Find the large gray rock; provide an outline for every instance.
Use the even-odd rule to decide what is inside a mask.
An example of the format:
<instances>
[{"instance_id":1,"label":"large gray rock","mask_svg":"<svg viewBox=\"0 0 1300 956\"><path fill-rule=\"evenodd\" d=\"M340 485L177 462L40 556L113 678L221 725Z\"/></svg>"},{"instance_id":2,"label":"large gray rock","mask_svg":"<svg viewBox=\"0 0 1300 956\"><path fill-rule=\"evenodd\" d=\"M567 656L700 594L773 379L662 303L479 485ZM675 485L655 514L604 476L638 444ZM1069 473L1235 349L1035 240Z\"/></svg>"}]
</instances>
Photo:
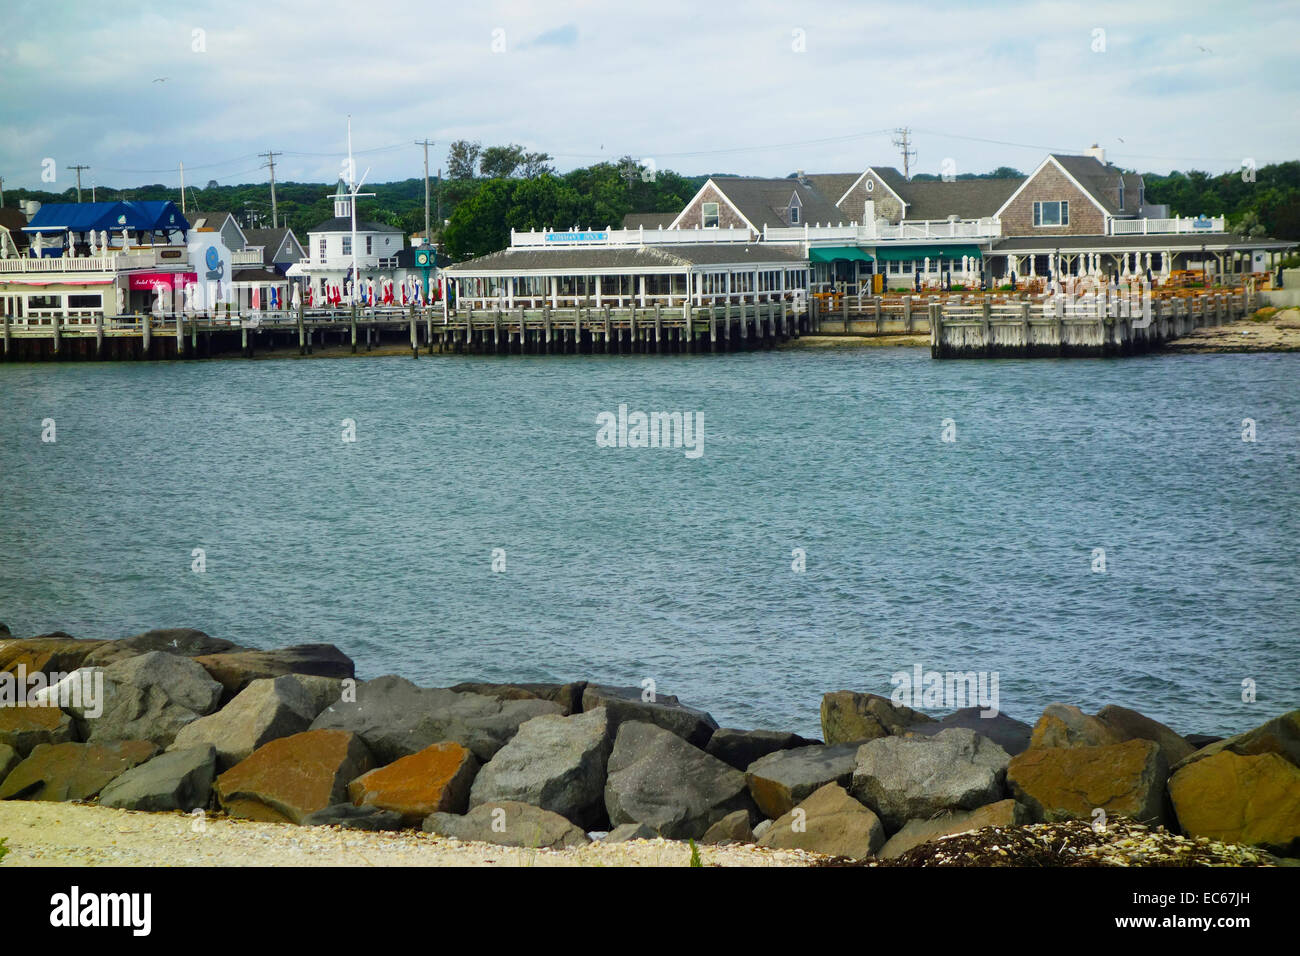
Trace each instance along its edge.
<instances>
[{"instance_id":1,"label":"large gray rock","mask_svg":"<svg viewBox=\"0 0 1300 956\"><path fill-rule=\"evenodd\" d=\"M604 790L607 763L612 746L612 736L605 708L599 708L573 716L543 715L522 723L518 731L479 772L471 789L469 803L471 808L481 804L508 801L525 803L560 814L585 830L599 829L605 821Z\"/></svg>"},{"instance_id":2,"label":"large gray rock","mask_svg":"<svg viewBox=\"0 0 1300 956\"><path fill-rule=\"evenodd\" d=\"M230 641L212 637L201 631L188 628L169 628L152 630L117 640L107 642L102 646L93 650L84 660L83 666L106 666L120 660L154 651L159 651L190 658L242 649Z\"/></svg>"},{"instance_id":3,"label":"large gray rock","mask_svg":"<svg viewBox=\"0 0 1300 956\"><path fill-rule=\"evenodd\" d=\"M746 785L745 775L694 747L672 731L641 721L628 721L619 728L609 760L605 794L606 808L613 826L635 822L649 824L659 835L673 839L699 838L717 821L736 810L754 811Z\"/></svg>"},{"instance_id":4,"label":"large gray rock","mask_svg":"<svg viewBox=\"0 0 1300 956\"><path fill-rule=\"evenodd\" d=\"M303 679L297 675L284 675L279 677L254 680L220 711L196 720L181 728L169 749L175 750L211 745L216 748L218 767L223 771L251 755L257 748L271 740L306 731L320 711L316 696L304 686Z\"/></svg>"},{"instance_id":5,"label":"large gray rock","mask_svg":"<svg viewBox=\"0 0 1300 956\"><path fill-rule=\"evenodd\" d=\"M711 755L739 770L746 770L753 762L774 752L812 745L816 742L788 732L764 730L743 730L728 728L720 728L713 733L704 749Z\"/></svg>"},{"instance_id":6,"label":"large gray rock","mask_svg":"<svg viewBox=\"0 0 1300 956\"><path fill-rule=\"evenodd\" d=\"M97 794L114 779L131 768L152 758L158 751L157 745L149 741L119 741L104 743L74 743L40 744L0 782L0 800L19 799L46 801L86 800Z\"/></svg>"},{"instance_id":7,"label":"large gray rock","mask_svg":"<svg viewBox=\"0 0 1300 956\"><path fill-rule=\"evenodd\" d=\"M640 687L616 687L605 685L588 685L583 692L582 707L584 711L602 707L606 709L614 733L625 721L637 721L651 723L670 731L698 748L704 748L718 725L708 713L682 704L675 695L656 694L654 701L642 700L643 692Z\"/></svg>"},{"instance_id":8,"label":"large gray rock","mask_svg":"<svg viewBox=\"0 0 1300 956\"><path fill-rule=\"evenodd\" d=\"M1001 713L991 717L981 717L982 708L976 706L958 710L936 722L923 722L907 727L902 736L933 736L953 727L967 728L990 739L1013 757L1028 748L1033 728L1029 725Z\"/></svg>"},{"instance_id":9,"label":"large gray rock","mask_svg":"<svg viewBox=\"0 0 1300 956\"><path fill-rule=\"evenodd\" d=\"M869 741L859 748L851 785L853 795L877 813L890 831L898 830L911 818L926 819L944 810L972 809L1001 799L1010 756L992 741L966 728L951 728L931 738L907 737L887 737Z\"/></svg>"},{"instance_id":10,"label":"large gray rock","mask_svg":"<svg viewBox=\"0 0 1300 956\"><path fill-rule=\"evenodd\" d=\"M766 817L774 819L787 813L806 798L829 783L847 786L853 776L859 744L832 745L814 745L779 751L759 759L748 767L746 774L749 789L759 809Z\"/></svg>"},{"instance_id":11,"label":"large gray rock","mask_svg":"<svg viewBox=\"0 0 1300 956\"><path fill-rule=\"evenodd\" d=\"M103 700L92 703L85 696L65 708L74 718L79 736L87 742L149 740L166 749L184 726L216 710L221 696L221 687L209 677L203 667L191 659L159 651L152 651L120 660L102 669ZM84 687L95 679L95 668L77 670L47 690L50 699L65 699L64 683L78 682ZM102 712L95 716L96 708L102 708Z\"/></svg>"},{"instance_id":12,"label":"large gray rock","mask_svg":"<svg viewBox=\"0 0 1300 956\"><path fill-rule=\"evenodd\" d=\"M441 741L454 741L471 750L480 761L487 762L516 732L521 724L537 716L562 713L562 705L541 699L501 700L470 693L457 693L443 688L421 688L402 678L390 675L357 684L355 702L337 702L324 710L311 725L311 729L340 729L355 732L365 741L382 765Z\"/></svg>"},{"instance_id":13,"label":"large gray rock","mask_svg":"<svg viewBox=\"0 0 1300 956\"><path fill-rule=\"evenodd\" d=\"M752 844L756 839L750 826L751 820L749 812L745 810L737 810L729 814L711 826L704 834L700 841L704 845L729 844Z\"/></svg>"},{"instance_id":14,"label":"large gray rock","mask_svg":"<svg viewBox=\"0 0 1300 956\"><path fill-rule=\"evenodd\" d=\"M479 805L463 816L446 813L435 813L426 818L422 827L424 831L467 841L475 841L517 847L559 849L584 845L590 842L586 834L564 817L549 811L518 802L505 801Z\"/></svg>"},{"instance_id":15,"label":"large gray rock","mask_svg":"<svg viewBox=\"0 0 1300 956\"><path fill-rule=\"evenodd\" d=\"M926 820L916 819L910 820L877 852L881 859L895 859L915 847L947 836L993 826L1015 826L1032 822L1028 809L1011 799L1007 799L968 811L954 811L944 813L933 819Z\"/></svg>"},{"instance_id":16,"label":"large gray rock","mask_svg":"<svg viewBox=\"0 0 1300 956\"><path fill-rule=\"evenodd\" d=\"M307 826L338 826L342 828L369 831L392 831L402 829L404 825L403 816L396 811L386 810L373 805L356 806L350 803L338 803L305 816L302 823Z\"/></svg>"},{"instance_id":17,"label":"large gray rock","mask_svg":"<svg viewBox=\"0 0 1300 956\"><path fill-rule=\"evenodd\" d=\"M328 644L304 644L269 650L252 650L242 649L195 657L223 687L225 700L231 699L254 680L279 676L292 673L342 679L355 678L354 662L335 646Z\"/></svg>"},{"instance_id":18,"label":"large gray rock","mask_svg":"<svg viewBox=\"0 0 1300 956\"><path fill-rule=\"evenodd\" d=\"M1097 712L1096 717L1112 728L1122 740L1145 739L1155 742L1161 749L1168 763L1172 766L1193 753L1195 748L1171 728L1134 710L1114 705L1107 705Z\"/></svg>"},{"instance_id":19,"label":"large gray rock","mask_svg":"<svg viewBox=\"0 0 1300 956\"><path fill-rule=\"evenodd\" d=\"M890 699L873 694L843 690L824 694L821 705L821 719L825 743L832 745L899 734L916 724L932 721L930 716L902 705L896 705Z\"/></svg>"},{"instance_id":20,"label":"large gray rock","mask_svg":"<svg viewBox=\"0 0 1300 956\"><path fill-rule=\"evenodd\" d=\"M804 850L834 856L861 859L874 855L885 843L885 830L876 814L852 797L839 784L829 783L817 790L789 812L772 822L759 839L759 846Z\"/></svg>"},{"instance_id":21,"label":"large gray rock","mask_svg":"<svg viewBox=\"0 0 1300 956\"><path fill-rule=\"evenodd\" d=\"M539 699L552 701L561 705L565 716L580 712L582 708L582 697L587 684L586 680L561 684L553 683L529 683L507 684L479 682L464 682L451 686L450 690L460 693L474 693L503 700Z\"/></svg>"},{"instance_id":22,"label":"large gray rock","mask_svg":"<svg viewBox=\"0 0 1300 956\"><path fill-rule=\"evenodd\" d=\"M211 745L164 753L128 770L108 784L100 793L99 801L101 805L126 809L157 812L176 811L188 812L208 805L216 769L217 752Z\"/></svg>"},{"instance_id":23,"label":"large gray rock","mask_svg":"<svg viewBox=\"0 0 1300 956\"><path fill-rule=\"evenodd\" d=\"M617 843L640 839L654 839L658 837L657 833L652 827L642 823L625 823L613 828L603 842L610 843Z\"/></svg>"}]
</instances>

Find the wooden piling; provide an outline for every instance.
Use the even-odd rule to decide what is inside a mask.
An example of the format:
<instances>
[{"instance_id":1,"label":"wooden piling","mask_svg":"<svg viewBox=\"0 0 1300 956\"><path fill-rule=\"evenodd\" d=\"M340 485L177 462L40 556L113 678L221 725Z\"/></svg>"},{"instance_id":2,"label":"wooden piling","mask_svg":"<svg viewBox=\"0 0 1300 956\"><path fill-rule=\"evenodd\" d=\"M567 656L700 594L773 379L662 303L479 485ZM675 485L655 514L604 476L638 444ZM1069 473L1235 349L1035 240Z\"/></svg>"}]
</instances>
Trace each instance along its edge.
<instances>
[{"instance_id":1,"label":"wooden piling","mask_svg":"<svg viewBox=\"0 0 1300 956\"><path fill-rule=\"evenodd\" d=\"M175 332L177 356L179 358L185 355L184 333L184 326L182 314L178 312L175 316ZM151 321L151 316L145 314L144 321Z\"/></svg>"},{"instance_id":2,"label":"wooden piling","mask_svg":"<svg viewBox=\"0 0 1300 956\"><path fill-rule=\"evenodd\" d=\"M104 331L104 321L103 312L96 314L96 334L95 355L97 359L103 359Z\"/></svg>"}]
</instances>

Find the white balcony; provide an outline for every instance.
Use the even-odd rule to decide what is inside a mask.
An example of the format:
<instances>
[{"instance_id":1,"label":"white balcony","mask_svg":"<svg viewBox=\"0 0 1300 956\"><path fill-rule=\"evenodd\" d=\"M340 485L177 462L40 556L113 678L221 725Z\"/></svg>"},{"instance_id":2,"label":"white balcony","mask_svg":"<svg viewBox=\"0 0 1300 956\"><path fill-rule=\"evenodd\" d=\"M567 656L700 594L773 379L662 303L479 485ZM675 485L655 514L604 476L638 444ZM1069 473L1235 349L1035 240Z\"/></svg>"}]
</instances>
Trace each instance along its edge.
<instances>
[{"instance_id":1,"label":"white balcony","mask_svg":"<svg viewBox=\"0 0 1300 956\"><path fill-rule=\"evenodd\" d=\"M1177 217L1173 218L1139 219L1108 219L1108 234L1113 235L1190 234L1199 233L1222 233L1226 231L1226 217Z\"/></svg>"},{"instance_id":2,"label":"white balcony","mask_svg":"<svg viewBox=\"0 0 1300 956\"><path fill-rule=\"evenodd\" d=\"M0 273L115 273L136 270L153 270L162 267L187 266L188 254L184 247L160 247L152 250L138 250L127 253L114 253L103 256L42 258L19 257L0 260Z\"/></svg>"},{"instance_id":3,"label":"white balcony","mask_svg":"<svg viewBox=\"0 0 1300 956\"><path fill-rule=\"evenodd\" d=\"M1001 225L998 219L986 218L982 219L917 221L894 224L887 223L843 224L835 225L807 224L800 226L764 228L765 241L782 242L800 241L815 244L834 244L865 245L895 241L905 242L910 241L924 242L939 239L966 239L981 240L1001 237Z\"/></svg>"},{"instance_id":4,"label":"white balcony","mask_svg":"<svg viewBox=\"0 0 1300 956\"><path fill-rule=\"evenodd\" d=\"M232 266L237 267L262 266L264 261L262 251L259 247L251 250L235 251L232 252Z\"/></svg>"}]
</instances>

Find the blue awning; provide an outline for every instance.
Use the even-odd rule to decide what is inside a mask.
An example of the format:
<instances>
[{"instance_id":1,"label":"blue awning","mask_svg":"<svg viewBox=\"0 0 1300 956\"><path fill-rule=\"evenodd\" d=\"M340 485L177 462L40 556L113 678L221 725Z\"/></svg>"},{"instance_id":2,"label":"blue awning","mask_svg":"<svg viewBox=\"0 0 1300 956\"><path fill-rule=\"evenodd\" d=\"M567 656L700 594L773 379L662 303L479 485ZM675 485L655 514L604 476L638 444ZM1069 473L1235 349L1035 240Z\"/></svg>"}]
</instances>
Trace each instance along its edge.
<instances>
[{"instance_id":1,"label":"blue awning","mask_svg":"<svg viewBox=\"0 0 1300 956\"><path fill-rule=\"evenodd\" d=\"M48 233L100 231L117 231L125 229L137 232L189 231L190 225L172 201L113 201L98 203L64 203L43 205L22 230L28 233Z\"/></svg>"}]
</instances>

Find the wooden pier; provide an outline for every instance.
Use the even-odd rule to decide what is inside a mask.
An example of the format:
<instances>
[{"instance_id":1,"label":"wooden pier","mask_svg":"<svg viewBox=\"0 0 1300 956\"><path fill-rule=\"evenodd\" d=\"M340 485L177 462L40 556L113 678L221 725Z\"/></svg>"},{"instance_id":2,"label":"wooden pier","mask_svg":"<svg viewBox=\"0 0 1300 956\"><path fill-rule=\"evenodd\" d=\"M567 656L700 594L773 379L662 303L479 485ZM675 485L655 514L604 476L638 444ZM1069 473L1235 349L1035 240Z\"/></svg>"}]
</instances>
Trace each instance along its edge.
<instances>
[{"instance_id":1,"label":"wooden pier","mask_svg":"<svg viewBox=\"0 0 1300 956\"><path fill-rule=\"evenodd\" d=\"M445 313L439 308L391 308L240 314L140 316L106 322L102 316L47 317L22 323L4 319L4 359L16 361L189 359L297 348L304 356L324 345L350 346L353 352L368 351L380 345L404 344L416 358L420 353L515 354L613 354L735 351L771 347L809 330L809 316L797 314L790 303L772 302L677 308L476 309Z\"/></svg>"}]
</instances>

